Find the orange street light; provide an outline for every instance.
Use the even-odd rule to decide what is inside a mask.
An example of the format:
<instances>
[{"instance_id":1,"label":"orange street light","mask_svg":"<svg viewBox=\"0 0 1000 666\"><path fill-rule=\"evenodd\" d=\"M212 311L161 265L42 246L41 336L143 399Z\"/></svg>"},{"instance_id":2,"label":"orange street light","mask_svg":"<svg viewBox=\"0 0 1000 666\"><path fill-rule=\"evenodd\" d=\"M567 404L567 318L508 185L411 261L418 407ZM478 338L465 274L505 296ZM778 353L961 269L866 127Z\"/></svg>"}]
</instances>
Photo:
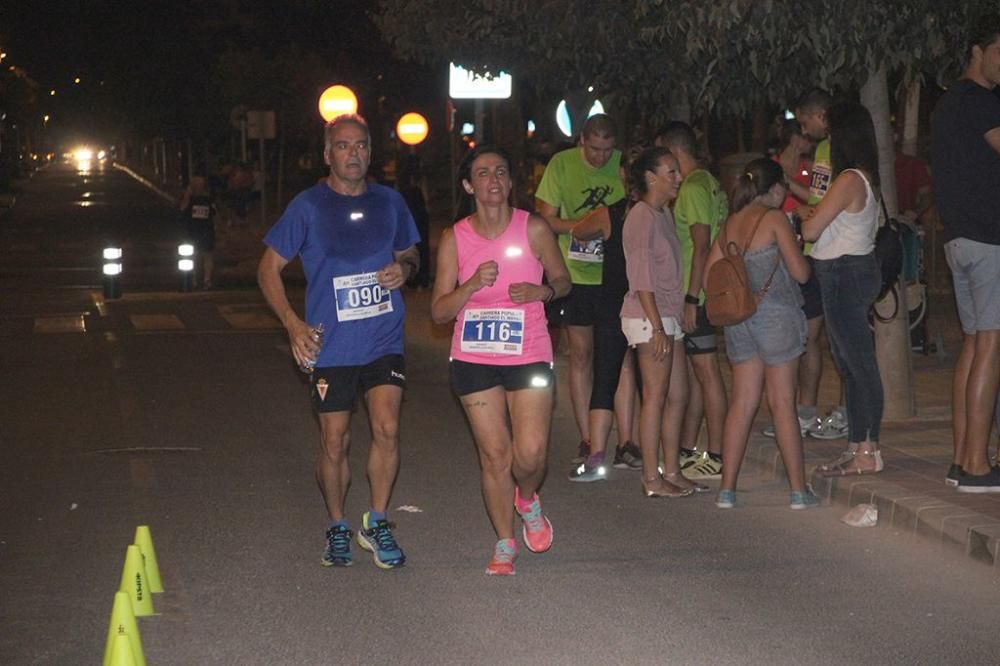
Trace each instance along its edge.
<instances>
[{"instance_id":1,"label":"orange street light","mask_svg":"<svg viewBox=\"0 0 1000 666\"><path fill-rule=\"evenodd\" d=\"M356 95L346 86L337 84L329 87L321 94L319 101L319 111L324 120L328 122L341 115L356 113L358 106Z\"/></svg>"},{"instance_id":2,"label":"orange street light","mask_svg":"<svg viewBox=\"0 0 1000 666\"><path fill-rule=\"evenodd\" d=\"M402 116L398 122L396 127L397 135L402 142L408 145L414 146L419 144L426 139L429 129L427 120L420 113L410 112Z\"/></svg>"}]
</instances>

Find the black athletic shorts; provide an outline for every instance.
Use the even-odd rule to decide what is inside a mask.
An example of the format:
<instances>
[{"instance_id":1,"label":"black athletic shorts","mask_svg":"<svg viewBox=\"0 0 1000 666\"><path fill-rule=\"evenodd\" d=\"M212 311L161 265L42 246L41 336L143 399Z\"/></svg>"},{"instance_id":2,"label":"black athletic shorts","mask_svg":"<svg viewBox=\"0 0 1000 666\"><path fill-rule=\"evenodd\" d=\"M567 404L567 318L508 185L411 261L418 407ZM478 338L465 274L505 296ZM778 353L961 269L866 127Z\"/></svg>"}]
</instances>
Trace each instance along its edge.
<instances>
[{"instance_id":1,"label":"black athletic shorts","mask_svg":"<svg viewBox=\"0 0 1000 666\"><path fill-rule=\"evenodd\" d=\"M374 387L382 385L392 385L405 388L405 361L403 355L391 354L380 357L368 364L360 366L332 366L315 368L311 377L311 398L317 412L324 413L353 410L359 386L364 393Z\"/></svg>"},{"instance_id":2,"label":"black athletic shorts","mask_svg":"<svg viewBox=\"0 0 1000 666\"><path fill-rule=\"evenodd\" d=\"M463 396L492 388L496 386L503 386L508 392L530 388L545 388L554 386L554 375L552 363L542 362L508 366L491 365L452 360L450 364L449 373L452 387L459 396Z\"/></svg>"},{"instance_id":3,"label":"black athletic shorts","mask_svg":"<svg viewBox=\"0 0 1000 666\"><path fill-rule=\"evenodd\" d=\"M594 326L601 314L597 309L600 302L600 285L580 285L574 284L569 294L563 301L563 321L566 325L575 326Z\"/></svg>"},{"instance_id":4,"label":"black athletic shorts","mask_svg":"<svg viewBox=\"0 0 1000 666\"><path fill-rule=\"evenodd\" d=\"M713 353L717 351L716 329L710 323L707 317L706 308L702 305L697 307L696 322L696 326L695 330L689 333L685 333L684 340L685 350L688 355L696 355L700 354Z\"/></svg>"}]
</instances>

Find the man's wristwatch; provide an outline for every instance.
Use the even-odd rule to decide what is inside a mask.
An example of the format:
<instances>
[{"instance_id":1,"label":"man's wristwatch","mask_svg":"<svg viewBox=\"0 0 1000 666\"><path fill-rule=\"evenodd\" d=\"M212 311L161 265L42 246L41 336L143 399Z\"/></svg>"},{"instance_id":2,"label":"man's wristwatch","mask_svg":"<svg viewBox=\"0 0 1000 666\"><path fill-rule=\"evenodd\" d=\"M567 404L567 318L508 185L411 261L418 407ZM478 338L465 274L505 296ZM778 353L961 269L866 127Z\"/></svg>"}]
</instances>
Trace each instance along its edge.
<instances>
[{"instance_id":1,"label":"man's wristwatch","mask_svg":"<svg viewBox=\"0 0 1000 666\"><path fill-rule=\"evenodd\" d=\"M685 304L700 305L699 297L688 294L685 294L684 299Z\"/></svg>"}]
</instances>

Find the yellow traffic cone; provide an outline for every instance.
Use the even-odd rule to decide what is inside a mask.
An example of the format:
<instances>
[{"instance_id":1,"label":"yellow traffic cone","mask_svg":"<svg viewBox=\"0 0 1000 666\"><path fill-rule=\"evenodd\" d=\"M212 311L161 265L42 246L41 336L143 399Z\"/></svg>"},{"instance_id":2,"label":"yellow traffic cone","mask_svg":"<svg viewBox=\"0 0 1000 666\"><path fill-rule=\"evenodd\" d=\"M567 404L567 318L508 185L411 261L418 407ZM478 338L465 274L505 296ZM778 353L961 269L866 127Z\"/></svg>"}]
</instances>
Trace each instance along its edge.
<instances>
[{"instance_id":1,"label":"yellow traffic cone","mask_svg":"<svg viewBox=\"0 0 1000 666\"><path fill-rule=\"evenodd\" d=\"M109 666L138 666L138 662L134 658L128 635L120 634L115 637Z\"/></svg>"},{"instance_id":2,"label":"yellow traffic cone","mask_svg":"<svg viewBox=\"0 0 1000 666\"><path fill-rule=\"evenodd\" d=\"M142 558L141 552L138 546L133 544L128 546L120 584L119 590L128 594L135 617L149 616L154 614L152 598L148 584L148 578Z\"/></svg>"},{"instance_id":3,"label":"yellow traffic cone","mask_svg":"<svg viewBox=\"0 0 1000 666\"><path fill-rule=\"evenodd\" d=\"M140 634L128 594L120 591L116 592L110 620L103 662L103 666L112 666L114 657L116 650L115 646L118 637L123 635L128 638L130 661L124 663L136 666L142 666L146 665Z\"/></svg>"},{"instance_id":4,"label":"yellow traffic cone","mask_svg":"<svg viewBox=\"0 0 1000 666\"><path fill-rule=\"evenodd\" d=\"M134 543L138 546L143 556L144 561L149 582L149 590L154 593L160 593L164 592L156 555L149 527L145 525L141 525L136 528Z\"/></svg>"}]
</instances>

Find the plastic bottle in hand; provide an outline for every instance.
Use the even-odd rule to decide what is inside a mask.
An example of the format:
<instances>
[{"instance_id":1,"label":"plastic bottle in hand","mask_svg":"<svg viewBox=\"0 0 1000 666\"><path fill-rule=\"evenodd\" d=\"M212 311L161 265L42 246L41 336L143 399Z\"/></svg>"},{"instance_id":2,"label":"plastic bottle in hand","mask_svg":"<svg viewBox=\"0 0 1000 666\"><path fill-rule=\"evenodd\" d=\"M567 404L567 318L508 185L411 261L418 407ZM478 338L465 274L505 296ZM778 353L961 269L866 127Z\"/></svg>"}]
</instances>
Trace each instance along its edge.
<instances>
[{"instance_id":1,"label":"plastic bottle in hand","mask_svg":"<svg viewBox=\"0 0 1000 666\"><path fill-rule=\"evenodd\" d=\"M322 348L325 331L324 325L321 321L319 324L311 329L311 335L313 340L319 345L320 349L316 354L317 360ZM311 373L316 365L316 360L305 359L299 367L302 372Z\"/></svg>"}]
</instances>

